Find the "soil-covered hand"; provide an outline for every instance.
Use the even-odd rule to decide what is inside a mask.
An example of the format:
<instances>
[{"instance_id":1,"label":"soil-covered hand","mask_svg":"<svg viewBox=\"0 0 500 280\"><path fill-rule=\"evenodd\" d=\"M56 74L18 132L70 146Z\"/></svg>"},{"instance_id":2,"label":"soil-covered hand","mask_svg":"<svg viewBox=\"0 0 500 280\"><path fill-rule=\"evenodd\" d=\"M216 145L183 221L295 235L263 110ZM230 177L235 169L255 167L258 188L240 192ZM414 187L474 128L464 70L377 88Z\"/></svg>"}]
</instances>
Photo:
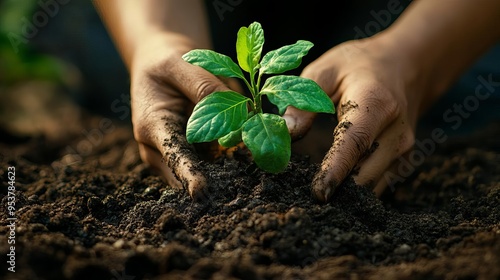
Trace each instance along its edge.
<instances>
[{"instance_id":1,"label":"soil-covered hand","mask_svg":"<svg viewBox=\"0 0 500 280\"><path fill-rule=\"evenodd\" d=\"M194 66L184 61L181 56L193 48L189 40L175 35L156 38L150 42L142 43L135 56L137 59L131 62L131 90L132 118L134 135L139 145L140 156L143 160L158 169L171 186L185 188L194 199L200 196L206 184L206 178L196 166L199 161L198 157L191 145L187 143L185 132L186 121L195 103L205 96L216 90L225 90L229 89L222 81L200 67Z\"/></svg>"},{"instance_id":2,"label":"soil-covered hand","mask_svg":"<svg viewBox=\"0 0 500 280\"><path fill-rule=\"evenodd\" d=\"M354 177L357 184L373 186L378 193L387 185L383 175L397 157L401 156L411 148L414 142L414 132L423 88L414 82L414 72L402 58L381 40L375 37L358 41L350 41L334 47L304 69L302 76L315 80L331 97L337 106L338 124L335 129L333 143L313 181L313 192L320 201L328 200L337 187L351 172L356 174ZM314 115L290 107L285 116L290 132L296 137L303 135L309 127Z\"/></svg>"},{"instance_id":3,"label":"soil-covered hand","mask_svg":"<svg viewBox=\"0 0 500 280\"><path fill-rule=\"evenodd\" d=\"M101 16L115 43L131 76L131 90L132 118L134 135L139 144L140 155L143 160L158 169L171 186L185 188L193 198L199 198L206 183L206 178L199 169L199 159L192 146L187 144L184 126L195 103L208 94L216 90L228 90L227 86L213 75L198 67L184 61L181 56L190 50L211 47L208 20L203 1L150 0L146 1L124 0L94 0L94 5Z\"/></svg>"},{"instance_id":4,"label":"soil-covered hand","mask_svg":"<svg viewBox=\"0 0 500 280\"><path fill-rule=\"evenodd\" d=\"M376 193L380 194L387 183L383 175L398 157L402 156L414 145L414 130L417 120L418 114L444 93L468 66L484 52L500 39L500 29L496 28L500 17L500 1L477 0L481 3L466 1L428 1L414 1L404 13L387 29L368 39L346 42L330 50L303 70L303 76L313 79L329 94L337 106L339 123L334 132L334 142L313 182L313 190L319 200L327 201L339 184L352 172L357 184L374 186ZM313 115L290 109L287 114L289 130L295 135L302 135L310 125ZM476 20L479 15L482 20Z\"/></svg>"}]
</instances>

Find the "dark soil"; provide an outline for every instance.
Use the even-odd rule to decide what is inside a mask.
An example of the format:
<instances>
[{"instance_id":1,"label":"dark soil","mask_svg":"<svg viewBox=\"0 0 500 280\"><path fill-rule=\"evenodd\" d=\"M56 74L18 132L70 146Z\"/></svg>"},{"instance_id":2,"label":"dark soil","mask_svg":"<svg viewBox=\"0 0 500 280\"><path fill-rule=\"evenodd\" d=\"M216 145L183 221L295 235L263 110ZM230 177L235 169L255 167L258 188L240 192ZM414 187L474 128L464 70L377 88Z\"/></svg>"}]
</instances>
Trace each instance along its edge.
<instances>
[{"instance_id":1,"label":"dark soil","mask_svg":"<svg viewBox=\"0 0 500 280\"><path fill-rule=\"evenodd\" d=\"M500 279L500 135L500 123L494 123L488 128L466 138L450 139L429 156L413 175L378 200L370 190L356 185L350 180L340 185L329 204L320 204L311 196L310 183L318 165L309 161L307 157L295 154L286 172L275 175L263 173L245 160L220 159L212 163L205 162L202 169L209 177L208 199L196 203L183 191L170 188L147 166L141 162L129 127L115 122L112 131L103 134L102 140L84 154L71 155L69 150L89 139L81 130L97 128L102 118L79 112L77 124L63 125L67 132L51 138L46 135L26 130L21 134L2 128L0 148L1 201L3 210L7 204L7 172L9 165L16 168L16 193L15 273L9 272L6 265L9 252L7 210L1 211L0 274L1 279L346 279ZM74 120L66 115L60 122Z\"/></svg>"}]
</instances>

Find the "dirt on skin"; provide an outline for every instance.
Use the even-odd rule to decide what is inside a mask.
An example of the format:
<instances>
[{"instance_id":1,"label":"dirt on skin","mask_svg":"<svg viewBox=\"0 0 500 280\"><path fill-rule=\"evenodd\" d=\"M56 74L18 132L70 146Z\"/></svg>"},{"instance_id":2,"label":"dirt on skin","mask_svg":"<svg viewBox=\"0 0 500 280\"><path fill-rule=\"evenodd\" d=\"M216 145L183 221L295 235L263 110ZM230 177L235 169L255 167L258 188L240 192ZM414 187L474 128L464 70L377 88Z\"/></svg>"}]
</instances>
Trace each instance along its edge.
<instances>
[{"instance_id":1,"label":"dirt on skin","mask_svg":"<svg viewBox=\"0 0 500 280\"><path fill-rule=\"evenodd\" d=\"M65 137L52 139L43 136L19 135L8 129L2 132L0 146L1 204L7 206L7 169L15 166L16 227L15 236L15 274L7 270L10 250L7 237L10 233L7 210L1 211L0 278L7 279L353 279L500 279L500 124L494 122L490 128L466 138L450 139L425 160L409 178L378 200L370 190L355 185L350 179L340 185L329 204L319 204L311 195L310 183L319 165L296 153L286 170L279 174L263 173L253 164L244 160L222 158L212 163L201 161L198 166L209 178L208 198L201 203L194 202L185 191L168 187L149 167L140 161L130 127L114 123L114 130L104 133L100 143L84 155L70 155L67 147L75 147L89 139L77 129ZM80 126L88 131L99 126L102 117L80 114Z\"/></svg>"}]
</instances>

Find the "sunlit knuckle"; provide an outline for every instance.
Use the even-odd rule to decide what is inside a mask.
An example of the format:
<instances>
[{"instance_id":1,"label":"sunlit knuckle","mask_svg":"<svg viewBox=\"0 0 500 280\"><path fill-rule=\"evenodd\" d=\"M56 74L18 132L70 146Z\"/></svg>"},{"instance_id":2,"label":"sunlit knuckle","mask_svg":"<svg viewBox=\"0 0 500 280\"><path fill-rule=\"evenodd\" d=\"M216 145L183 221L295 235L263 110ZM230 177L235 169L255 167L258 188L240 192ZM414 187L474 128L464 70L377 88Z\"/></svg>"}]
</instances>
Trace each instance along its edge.
<instances>
[{"instance_id":1,"label":"sunlit knuckle","mask_svg":"<svg viewBox=\"0 0 500 280\"><path fill-rule=\"evenodd\" d=\"M402 113L401 106L397 100L395 100L394 95L390 93L390 91L384 88L380 87L373 87L369 89L369 94L366 95L364 102L368 108L373 108L376 113L381 115L390 122L395 119Z\"/></svg>"},{"instance_id":2,"label":"sunlit knuckle","mask_svg":"<svg viewBox=\"0 0 500 280\"><path fill-rule=\"evenodd\" d=\"M197 100L199 101L205 97L206 96L216 91L220 88L220 84L214 83L214 81L210 79L204 78L202 78L197 80L195 87Z\"/></svg>"}]
</instances>

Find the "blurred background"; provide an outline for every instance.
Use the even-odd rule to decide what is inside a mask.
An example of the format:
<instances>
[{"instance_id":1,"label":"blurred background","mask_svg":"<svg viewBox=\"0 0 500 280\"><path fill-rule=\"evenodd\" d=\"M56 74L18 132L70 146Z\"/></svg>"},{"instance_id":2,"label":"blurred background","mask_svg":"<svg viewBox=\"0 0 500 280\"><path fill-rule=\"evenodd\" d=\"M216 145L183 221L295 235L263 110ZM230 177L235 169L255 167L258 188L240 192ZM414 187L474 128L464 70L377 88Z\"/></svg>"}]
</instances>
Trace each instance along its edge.
<instances>
[{"instance_id":1,"label":"blurred background","mask_svg":"<svg viewBox=\"0 0 500 280\"><path fill-rule=\"evenodd\" d=\"M110 119L115 124L130 126L129 87L128 74L108 34L90 1L80 0L2 0L0 4L0 123L1 141L5 143L22 141L24 135L41 137L45 141L63 143L72 137L81 136L88 116L97 116ZM247 0L234 1L218 0L206 0L206 6L210 17L215 49L234 58L235 54L234 44L236 33L240 26L259 20L263 26L266 37L265 52L300 39L310 40L316 45L304 59L302 66L306 65L331 47L344 41L373 35L389 26L400 15L387 12L389 0L376 1L362 0L337 1L333 9L325 5L324 1L312 0L295 3L277 1ZM440 127L451 135L471 132L487 124L493 119L500 119L500 86L486 102L480 102L480 108L465 119L459 129L454 129L443 120L443 113L456 104L462 104L467 96L473 95L480 76L495 81L500 81L500 46L496 46L470 68L442 100L437 103L422 119L418 130L424 132ZM325 139L317 134L319 130L333 129L336 120L331 115L319 119L316 129L308 135L308 140ZM411 1L400 0L398 8L402 11ZM328 148L330 139L326 138L325 144L316 149L321 152ZM291 74L300 74L301 67Z\"/></svg>"},{"instance_id":2,"label":"blurred background","mask_svg":"<svg viewBox=\"0 0 500 280\"><path fill-rule=\"evenodd\" d=\"M128 91L128 75L110 39L90 1L76 0L28 0L24 1L4 0L0 2L0 144L9 147L1 150L40 163L52 163L60 159L60 165L73 164L98 153L107 153L113 155L115 160L123 156L123 147L129 147L133 150L135 144L130 129L130 111ZM112 147L118 144L122 146L120 152ZM109 125L110 129L103 131L103 124Z\"/></svg>"},{"instance_id":3,"label":"blurred background","mask_svg":"<svg viewBox=\"0 0 500 280\"><path fill-rule=\"evenodd\" d=\"M62 87L67 94L76 102L84 107L107 115L110 110L104 110L104 104L109 104L121 93L128 94L128 76L116 51L90 1L76 0L45 0L41 1L33 0L20 1L10 0L0 2L0 82L3 87L11 87L27 81L40 80L50 82Z\"/></svg>"}]
</instances>

